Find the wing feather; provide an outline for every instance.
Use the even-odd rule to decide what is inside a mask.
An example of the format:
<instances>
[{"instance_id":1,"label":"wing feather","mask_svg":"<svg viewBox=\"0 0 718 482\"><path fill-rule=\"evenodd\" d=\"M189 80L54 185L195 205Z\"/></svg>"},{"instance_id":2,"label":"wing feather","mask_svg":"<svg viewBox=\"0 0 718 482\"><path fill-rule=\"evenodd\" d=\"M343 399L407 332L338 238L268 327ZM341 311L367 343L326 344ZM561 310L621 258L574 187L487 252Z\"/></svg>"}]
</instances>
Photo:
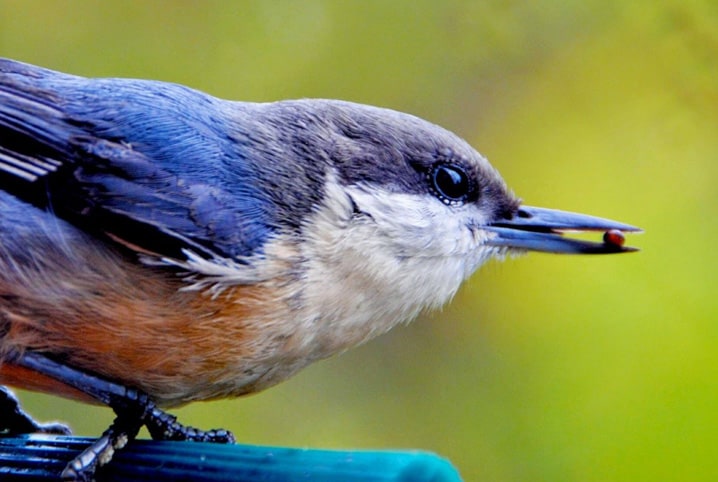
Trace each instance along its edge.
<instances>
[{"instance_id":1,"label":"wing feather","mask_svg":"<svg viewBox=\"0 0 718 482\"><path fill-rule=\"evenodd\" d=\"M238 259L252 255L272 232L269 204L249 186L240 187L239 195L217 180L222 175L216 168L231 149L221 143L232 142L225 136L211 136L214 127L206 121L219 122L212 115L196 120L187 116L186 105L194 102L209 108L215 100L204 94L177 86L152 82L114 79L91 80L67 75L7 60L0 60L0 189L40 208L52 209L57 215L98 235L108 234L104 241L120 240L124 245L182 260L187 249L206 257L230 257ZM241 164L241 155L232 161Z\"/></svg>"}]
</instances>

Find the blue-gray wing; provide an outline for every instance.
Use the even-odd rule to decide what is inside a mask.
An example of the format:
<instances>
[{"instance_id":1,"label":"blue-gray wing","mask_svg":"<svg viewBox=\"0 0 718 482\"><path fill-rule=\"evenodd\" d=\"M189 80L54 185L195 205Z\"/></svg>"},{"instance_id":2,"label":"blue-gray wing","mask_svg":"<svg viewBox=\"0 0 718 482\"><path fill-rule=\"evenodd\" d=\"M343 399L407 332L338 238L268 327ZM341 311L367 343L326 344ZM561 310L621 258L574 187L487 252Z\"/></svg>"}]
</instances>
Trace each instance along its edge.
<instances>
[{"instance_id":1,"label":"blue-gray wing","mask_svg":"<svg viewBox=\"0 0 718 482\"><path fill-rule=\"evenodd\" d=\"M40 208L50 209L57 215L99 236L107 235L143 250L171 257L182 257L182 250L188 248L205 256L245 257L256 253L277 227L273 201L251 181L253 167L243 157L241 147L226 134L219 100L184 87L156 82L118 79L87 79L63 74L8 60L0 60L0 189Z\"/></svg>"}]
</instances>

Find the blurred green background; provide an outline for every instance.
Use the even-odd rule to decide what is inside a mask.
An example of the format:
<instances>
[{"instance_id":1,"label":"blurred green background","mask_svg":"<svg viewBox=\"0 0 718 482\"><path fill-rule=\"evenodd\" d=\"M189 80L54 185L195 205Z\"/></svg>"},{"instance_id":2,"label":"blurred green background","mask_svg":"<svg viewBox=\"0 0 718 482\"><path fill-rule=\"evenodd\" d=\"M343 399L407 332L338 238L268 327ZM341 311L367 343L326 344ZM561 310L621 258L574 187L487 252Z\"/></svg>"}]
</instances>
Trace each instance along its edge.
<instances>
[{"instance_id":1,"label":"blurred green background","mask_svg":"<svg viewBox=\"0 0 718 482\"><path fill-rule=\"evenodd\" d=\"M345 1L270 2L0 1L0 55L86 76L127 76L160 79L186 84L225 98L262 101L301 97L341 98L411 112L457 132L490 158L516 192L531 204L596 214L639 225L647 232L628 241L643 248L639 254L603 257L533 255L486 266L466 284L451 305L341 357L319 363L278 387L247 399L195 404L176 411L183 422L206 428L225 426L246 443L337 448L422 448L450 457L467 481L718 481L718 298L716 294L718 222L718 4L714 0L410 2ZM110 410L22 392L26 408L42 419L62 418L82 434L99 434L113 418Z\"/></svg>"}]
</instances>

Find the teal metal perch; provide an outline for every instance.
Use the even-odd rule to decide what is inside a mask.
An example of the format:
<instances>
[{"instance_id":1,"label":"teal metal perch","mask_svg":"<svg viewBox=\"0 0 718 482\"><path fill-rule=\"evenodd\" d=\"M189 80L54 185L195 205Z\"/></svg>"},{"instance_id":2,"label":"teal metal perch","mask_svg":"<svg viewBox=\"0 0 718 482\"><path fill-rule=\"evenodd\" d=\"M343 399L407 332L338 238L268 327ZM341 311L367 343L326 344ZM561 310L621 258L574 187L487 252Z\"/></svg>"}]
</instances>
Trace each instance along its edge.
<instances>
[{"instance_id":1,"label":"teal metal perch","mask_svg":"<svg viewBox=\"0 0 718 482\"><path fill-rule=\"evenodd\" d=\"M96 477L97 482L176 481L292 482L297 481L326 482L462 482L458 472L448 461L432 453L417 451L349 451L285 448L264 446L211 444L207 443L136 440L116 454L108 465L98 470ZM28 435L26 436L0 436L0 480L18 482L60 480L58 475L66 464L90 444L94 439L65 436Z\"/></svg>"}]
</instances>

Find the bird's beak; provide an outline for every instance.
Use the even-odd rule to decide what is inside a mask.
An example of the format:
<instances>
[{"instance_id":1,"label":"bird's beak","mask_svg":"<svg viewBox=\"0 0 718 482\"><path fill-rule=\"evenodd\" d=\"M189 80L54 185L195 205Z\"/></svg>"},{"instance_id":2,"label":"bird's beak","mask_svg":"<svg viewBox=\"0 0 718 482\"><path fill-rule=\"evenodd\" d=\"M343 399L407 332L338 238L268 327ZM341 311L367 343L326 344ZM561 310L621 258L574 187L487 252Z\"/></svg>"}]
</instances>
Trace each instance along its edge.
<instances>
[{"instance_id":1,"label":"bird's beak","mask_svg":"<svg viewBox=\"0 0 718 482\"><path fill-rule=\"evenodd\" d=\"M587 215L550 209L525 206L521 206L511 219L503 219L481 228L496 234L486 244L494 246L553 253L588 254L603 254L636 251L637 248L623 246L622 232L641 232L640 228L610 220ZM605 231L604 242L596 242L567 238L561 235L566 231Z\"/></svg>"}]
</instances>

